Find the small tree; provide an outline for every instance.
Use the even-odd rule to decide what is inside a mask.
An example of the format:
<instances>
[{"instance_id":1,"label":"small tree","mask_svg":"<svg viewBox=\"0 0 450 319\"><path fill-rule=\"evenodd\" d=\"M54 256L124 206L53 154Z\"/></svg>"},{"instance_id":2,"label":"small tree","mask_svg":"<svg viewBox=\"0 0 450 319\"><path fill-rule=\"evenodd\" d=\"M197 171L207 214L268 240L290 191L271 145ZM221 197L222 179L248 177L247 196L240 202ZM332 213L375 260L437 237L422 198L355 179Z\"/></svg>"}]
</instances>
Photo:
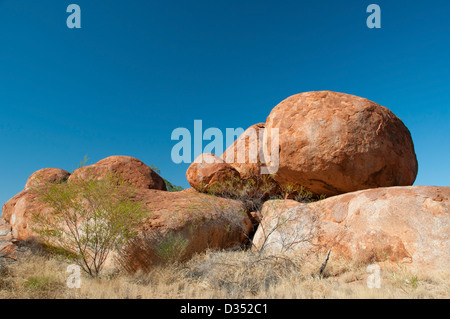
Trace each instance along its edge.
<instances>
[{"instance_id":1,"label":"small tree","mask_svg":"<svg viewBox=\"0 0 450 319\"><path fill-rule=\"evenodd\" d=\"M94 277L98 276L110 252L119 249L137 235L137 227L147 214L141 203L135 200L135 189L116 176L109 175L100 180L85 180L79 179L62 184L47 184L35 189L39 199L47 205L51 210L47 212L34 212L32 229L38 234L44 245L54 250L61 252L80 266L85 272Z\"/></svg>"}]
</instances>

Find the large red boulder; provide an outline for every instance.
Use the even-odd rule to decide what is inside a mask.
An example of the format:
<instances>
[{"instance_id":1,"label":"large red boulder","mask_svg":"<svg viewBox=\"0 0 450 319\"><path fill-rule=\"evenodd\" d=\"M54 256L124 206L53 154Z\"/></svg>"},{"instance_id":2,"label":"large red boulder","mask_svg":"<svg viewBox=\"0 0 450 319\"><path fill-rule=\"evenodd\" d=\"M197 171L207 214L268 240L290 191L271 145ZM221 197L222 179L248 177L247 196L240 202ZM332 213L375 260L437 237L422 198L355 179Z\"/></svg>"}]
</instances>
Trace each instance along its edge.
<instances>
[{"instance_id":1,"label":"large red boulder","mask_svg":"<svg viewBox=\"0 0 450 319\"><path fill-rule=\"evenodd\" d=\"M70 173L62 169L54 168L45 168L40 170L39 170L34 173L29 177L25 186L25 190L27 190L40 185L47 183L61 183L66 181L70 177Z\"/></svg>"},{"instance_id":2,"label":"large red boulder","mask_svg":"<svg viewBox=\"0 0 450 319\"><path fill-rule=\"evenodd\" d=\"M252 224L247 214L243 203L239 201L217 197L200 193L192 189L185 190L178 192L167 192L156 190L150 190L140 189L137 194L137 198L148 210L148 216L140 228L138 237L131 241L120 254L121 264L130 271L146 270L153 266L158 260L161 246L167 247L169 254L179 254L179 258L189 258L195 253L203 252L208 249L223 249L232 248L244 244L253 230ZM183 247L179 246L180 240L185 243ZM176 238L177 242L170 242Z\"/></svg>"},{"instance_id":3,"label":"large red boulder","mask_svg":"<svg viewBox=\"0 0 450 319\"><path fill-rule=\"evenodd\" d=\"M199 191L206 191L218 183L220 183L232 179L239 179L239 174L237 170L214 154L208 153L206 154L201 154L189 167L186 173L186 177L190 185L195 189Z\"/></svg>"},{"instance_id":4,"label":"large red boulder","mask_svg":"<svg viewBox=\"0 0 450 319\"><path fill-rule=\"evenodd\" d=\"M69 178L69 182L77 178L86 179L101 179L108 174L115 174L133 186L137 188L151 189L166 190L166 186L164 180L155 172L149 167L141 161L135 158L127 156L111 156L89 166L82 167L74 171L72 175Z\"/></svg>"},{"instance_id":5,"label":"large red boulder","mask_svg":"<svg viewBox=\"0 0 450 319\"><path fill-rule=\"evenodd\" d=\"M364 190L336 196L317 202L302 204L291 200L269 201L265 203L262 212L262 220L252 241L256 248L274 253L291 250L309 256L323 254L332 248L332 258L340 257L353 262L370 263L385 262L404 265L414 269L448 271L450 260L450 187L420 186L411 186L407 187L392 187Z\"/></svg>"},{"instance_id":6,"label":"large red boulder","mask_svg":"<svg viewBox=\"0 0 450 319\"><path fill-rule=\"evenodd\" d=\"M418 165L410 132L399 118L386 108L366 99L352 95L327 91L320 91L297 94L284 100L272 110L266 121L266 130L270 138L270 130L277 128L279 132L279 169L274 179L281 184L295 183L302 185L318 195L335 195L369 188L412 185L417 175Z\"/></svg>"}]
</instances>

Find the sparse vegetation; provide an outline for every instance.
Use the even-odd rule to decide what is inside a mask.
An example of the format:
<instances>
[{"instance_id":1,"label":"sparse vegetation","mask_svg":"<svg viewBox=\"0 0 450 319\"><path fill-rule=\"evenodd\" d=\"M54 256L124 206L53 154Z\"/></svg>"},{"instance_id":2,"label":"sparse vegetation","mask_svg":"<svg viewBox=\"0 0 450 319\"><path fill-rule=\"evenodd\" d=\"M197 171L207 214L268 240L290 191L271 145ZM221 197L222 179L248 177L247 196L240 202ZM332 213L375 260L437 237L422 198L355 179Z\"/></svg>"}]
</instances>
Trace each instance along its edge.
<instances>
[{"instance_id":1,"label":"sparse vegetation","mask_svg":"<svg viewBox=\"0 0 450 319\"><path fill-rule=\"evenodd\" d=\"M188 261L174 264L161 264L144 273L140 272L131 275L126 272L120 272L113 276L96 278L83 275L80 289L69 289L66 285L66 269L68 264L62 259L50 255L32 254L23 257L13 264L5 265L0 270L6 277L0 276L0 298L132 298L260 298L445 298L449 297L450 273L415 273L397 269L383 268L381 272L382 277L380 290L367 288L366 280L369 275L366 271L367 265L355 264L331 257L322 278L318 276L317 271L326 256L320 255L315 259L303 260L297 255L263 256L247 251L238 251L209 251L196 255ZM415 289L408 281L413 275L415 279Z\"/></svg>"},{"instance_id":2,"label":"sparse vegetation","mask_svg":"<svg viewBox=\"0 0 450 319\"><path fill-rule=\"evenodd\" d=\"M110 174L99 180L92 179L88 180L78 179L65 184L46 184L33 190L44 203L51 209L47 212L40 211L33 213L32 228L39 236L39 240L49 249L59 254L63 254L67 258L78 264L85 272L94 277L98 276L111 251L119 249L131 239L137 235L136 229L146 214L142 204L132 199L136 191L117 176Z\"/></svg>"},{"instance_id":3,"label":"sparse vegetation","mask_svg":"<svg viewBox=\"0 0 450 319\"><path fill-rule=\"evenodd\" d=\"M306 203L324 198L315 197L304 188L298 185L279 186L270 176L263 176L253 179L241 180L231 179L217 184L209 188L210 196L201 195L204 202L192 203L192 212L188 211L190 224L185 231L192 233L205 223L221 221L217 224L228 232L236 232L237 226L244 233L247 226L242 224L242 215L248 213L255 225L262 228L264 238L258 250L252 247L251 236L247 237L251 245L225 250L208 250L193 254L188 251L191 243L183 234L150 227L138 235L137 227L148 214L140 203L135 201L135 190L118 177L111 175L99 180L77 180L62 184L45 184L34 190L52 211L35 212L32 226L42 242L52 253L37 247L21 253L17 262L0 262L0 299L15 298L191 298L370 298L448 298L450 294L450 272L428 273L415 272L407 268L382 265L381 289L370 289L367 285L367 264L357 263L324 254L302 254L298 247L291 249L294 245L303 243L310 244L311 233L293 230L294 235L280 235L270 244L281 245L276 254L266 247L267 238L298 218L302 218L301 226L310 225L313 232L317 213L301 214L289 210L266 225L260 224L262 204L269 199L292 199ZM67 266L74 261L84 270L80 289L67 287ZM218 197L232 198L244 202L245 210L230 215L228 209L238 210L223 204L224 200ZM116 263L101 272L107 258L113 250L116 254ZM213 211L212 215L204 216L200 211ZM180 217L174 212L172 217L175 224ZM273 201L274 206L281 201Z\"/></svg>"},{"instance_id":4,"label":"sparse vegetation","mask_svg":"<svg viewBox=\"0 0 450 319\"><path fill-rule=\"evenodd\" d=\"M151 230L143 233L129 241L128 245L124 246L117 259L122 269L130 273L135 273L138 271L145 272L149 272L160 265L176 264L185 259L186 255L186 251L189 241L181 236L182 235L169 232L164 234L158 230Z\"/></svg>"},{"instance_id":5,"label":"sparse vegetation","mask_svg":"<svg viewBox=\"0 0 450 319\"><path fill-rule=\"evenodd\" d=\"M245 203L246 207L249 212L260 212L265 201L273 199L292 199L303 203L307 203L324 199L325 195L316 196L305 188L304 186L293 183L284 184L280 184L275 181L273 176L269 175L259 175L246 179L240 179L239 177L228 175L222 180L211 185L201 185L198 190L217 196L239 200Z\"/></svg>"},{"instance_id":6,"label":"sparse vegetation","mask_svg":"<svg viewBox=\"0 0 450 319\"><path fill-rule=\"evenodd\" d=\"M259 175L243 180L235 176L228 175L224 179L209 186L201 185L199 190L207 193L213 196L223 197L238 200L244 203L245 209L253 225L254 232L259 226L264 234L264 243L256 249L262 252L265 248L265 243L271 234L278 231L285 225L292 221L295 217L294 211L283 219L278 219L277 224L268 230L260 223L262 219L262 208L265 202L269 200L273 200L292 199L302 203L308 203L324 199L326 196L316 196L310 192L303 186L293 183L281 185L274 180L273 176L269 175ZM288 251L295 245L300 243L309 241L312 236L307 234L303 234L285 241L281 243L283 252ZM244 226L234 223L233 226L240 226L245 236L247 237L248 247L256 248L253 244L253 232L247 233Z\"/></svg>"},{"instance_id":7,"label":"sparse vegetation","mask_svg":"<svg viewBox=\"0 0 450 319\"><path fill-rule=\"evenodd\" d=\"M176 263L180 261L183 257L187 247L189 241L178 234L169 233L161 242L157 244L156 249L158 256L162 262L166 264L171 263Z\"/></svg>"}]
</instances>

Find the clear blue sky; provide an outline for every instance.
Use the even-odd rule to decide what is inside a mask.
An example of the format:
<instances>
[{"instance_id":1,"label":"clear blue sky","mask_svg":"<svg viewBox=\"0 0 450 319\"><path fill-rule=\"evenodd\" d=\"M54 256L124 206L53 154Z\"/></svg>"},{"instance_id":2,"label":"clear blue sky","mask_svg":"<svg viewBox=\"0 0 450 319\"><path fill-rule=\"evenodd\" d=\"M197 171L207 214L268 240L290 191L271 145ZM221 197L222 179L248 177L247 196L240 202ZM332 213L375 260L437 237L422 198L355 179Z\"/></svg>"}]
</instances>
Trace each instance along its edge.
<instances>
[{"instance_id":1,"label":"clear blue sky","mask_svg":"<svg viewBox=\"0 0 450 319\"><path fill-rule=\"evenodd\" d=\"M225 1L111 0L42 0L34 1L0 0L0 151L0 205L22 190L29 175L43 167L57 167L72 171L87 153L90 164L111 155L129 155L158 166L164 177L176 184L188 187L185 175L188 164L175 165L169 156L176 142L170 140L172 130L178 127L193 129L194 119L202 119L204 127L231 128L248 126L264 121L275 105L292 94L315 90L333 90L365 97L391 109L411 131L419 163L416 185L449 185L450 73L450 1L423 1L380 0L362 1L271 1L229 0ZM382 12L382 29L368 29L366 7L372 3L380 4ZM68 29L66 8L71 2L81 6L81 29Z\"/></svg>"}]
</instances>

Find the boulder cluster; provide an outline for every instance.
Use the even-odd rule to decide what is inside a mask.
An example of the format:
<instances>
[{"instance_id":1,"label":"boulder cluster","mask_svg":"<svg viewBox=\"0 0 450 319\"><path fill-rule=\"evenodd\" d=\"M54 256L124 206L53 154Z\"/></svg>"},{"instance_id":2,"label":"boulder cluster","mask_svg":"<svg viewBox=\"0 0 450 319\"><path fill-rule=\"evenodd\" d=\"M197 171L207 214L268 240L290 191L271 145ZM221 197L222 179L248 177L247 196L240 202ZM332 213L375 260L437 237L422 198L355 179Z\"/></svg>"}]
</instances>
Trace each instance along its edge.
<instances>
[{"instance_id":1,"label":"boulder cluster","mask_svg":"<svg viewBox=\"0 0 450 319\"><path fill-rule=\"evenodd\" d=\"M50 208L38 201L32 189L43 183L70 183L76 179L100 179L109 173L118 174L137 189L137 197L150 212L140 228L141 236L155 230L179 234L189 242L186 252L187 256L209 249L224 249L246 244L251 240L253 249L278 253L290 249L309 255L323 254L331 249L332 255L363 262L387 262L447 271L450 257L450 187L412 186L419 169L410 132L400 119L388 109L364 98L330 91L319 91L293 95L275 106L264 123L255 124L246 130L222 155L204 154L187 168L186 177L192 188L178 192L168 192L163 179L140 160L125 156L112 156L86 167L79 168L72 173L54 168L41 169L29 177L24 190L4 204L0 221L0 256L8 254L14 258L14 242L37 239L30 224L30 216L37 211L44 212ZM222 196L217 185L235 185L229 181L244 182L260 178L265 161L261 134L266 134L268 144L274 143L271 133L276 129L278 133L278 149L267 147L279 159L277 171L268 176L275 186L265 200L259 215L251 210L245 199ZM326 199L308 203L296 201L284 196L290 185L300 185L313 196L326 195ZM132 269L145 267L145 251L132 248L127 257ZM251 160L250 150L256 150L256 160ZM256 132L256 138L250 138L249 131Z\"/></svg>"},{"instance_id":2,"label":"boulder cluster","mask_svg":"<svg viewBox=\"0 0 450 319\"><path fill-rule=\"evenodd\" d=\"M370 188L397 186L408 186L414 183L418 170L418 165L410 132L400 119L388 109L364 98L346 94L327 91L296 94L279 103L271 112L264 123L253 125L212 164L209 159L210 154L205 154L203 162L192 164L187 173L188 183L197 190L200 185L207 185L218 180L227 171L245 180L261 174L261 165L266 162L260 158L264 146L259 135L263 128L270 144L273 130L277 128L279 137L279 168L273 175L276 182L282 185L293 183L302 185L314 194L332 196ZM257 150L258 157L256 163L251 163L249 159L249 151L252 147ZM250 130L255 130L259 137L251 140L246 133ZM245 162L238 161L238 153L245 154ZM229 152L234 152L233 161L226 160ZM246 139L244 143L239 143L240 139ZM272 148L267 146L269 154Z\"/></svg>"},{"instance_id":3,"label":"boulder cluster","mask_svg":"<svg viewBox=\"0 0 450 319\"><path fill-rule=\"evenodd\" d=\"M15 258L17 248L14 243L39 240L38 235L33 231L32 222L32 215L38 211L42 213L50 212L51 208L38 198L38 193L33 190L47 183L72 183L79 179L89 180L93 179L99 180L111 174L118 176L134 188L136 200L142 203L148 213L140 228L141 235L151 231L156 231L160 234L174 233L182 236L187 239L189 244L185 252L187 256L203 251L209 248L228 248L241 244L250 230L251 225L241 202L232 199L216 198L189 189L177 192L168 192L163 179L148 166L136 158L125 156L111 156L92 165L79 168L72 173L60 169L50 168L40 170L31 175L26 184L26 188L3 205L0 220L0 257L9 258ZM128 259L133 258L140 261L139 256L131 255ZM132 267L136 269L146 265L139 264ZM136 260L126 260L132 265ZM133 252L139 249L130 248ZM229 224L234 227L227 227Z\"/></svg>"}]
</instances>

